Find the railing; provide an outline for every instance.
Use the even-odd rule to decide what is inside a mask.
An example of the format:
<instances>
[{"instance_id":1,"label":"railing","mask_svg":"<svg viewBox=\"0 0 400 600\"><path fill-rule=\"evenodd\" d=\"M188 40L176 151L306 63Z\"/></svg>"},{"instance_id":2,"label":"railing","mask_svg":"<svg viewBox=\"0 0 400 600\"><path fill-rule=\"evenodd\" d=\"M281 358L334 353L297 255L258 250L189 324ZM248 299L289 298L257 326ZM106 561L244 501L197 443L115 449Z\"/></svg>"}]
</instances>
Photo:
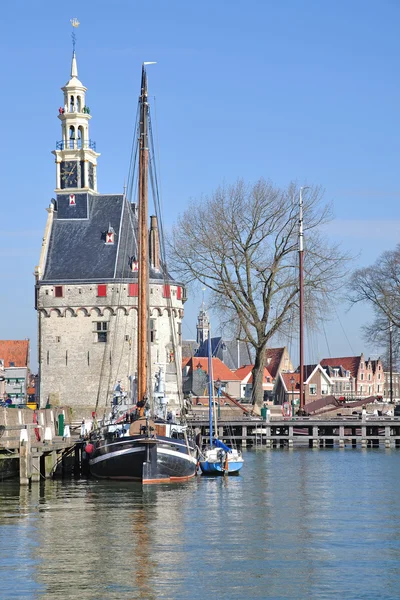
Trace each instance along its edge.
<instances>
[{"instance_id":1,"label":"railing","mask_svg":"<svg viewBox=\"0 0 400 600\"><path fill-rule=\"evenodd\" d=\"M64 140L56 142L56 150L63 150L70 149L74 150L79 149L89 149L96 150L96 142L90 140L82 142L82 140L78 139L73 141L72 139L65 142Z\"/></svg>"}]
</instances>

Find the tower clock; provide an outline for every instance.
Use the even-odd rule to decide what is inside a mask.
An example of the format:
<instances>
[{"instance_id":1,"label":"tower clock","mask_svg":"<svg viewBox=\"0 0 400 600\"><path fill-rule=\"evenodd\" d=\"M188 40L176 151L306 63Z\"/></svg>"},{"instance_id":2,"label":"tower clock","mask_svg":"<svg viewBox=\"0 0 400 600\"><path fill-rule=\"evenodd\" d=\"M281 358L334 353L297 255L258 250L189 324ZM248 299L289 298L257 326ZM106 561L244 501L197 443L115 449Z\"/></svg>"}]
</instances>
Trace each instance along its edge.
<instances>
[{"instance_id":1,"label":"tower clock","mask_svg":"<svg viewBox=\"0 0 400 600\"><path fill-rule=\"evenodd\" d=\"M74 188L78 187L78 166L77 161L62 161L60 167L60 185L61 189L70 188Z\"/></svg>"}]
</instances>

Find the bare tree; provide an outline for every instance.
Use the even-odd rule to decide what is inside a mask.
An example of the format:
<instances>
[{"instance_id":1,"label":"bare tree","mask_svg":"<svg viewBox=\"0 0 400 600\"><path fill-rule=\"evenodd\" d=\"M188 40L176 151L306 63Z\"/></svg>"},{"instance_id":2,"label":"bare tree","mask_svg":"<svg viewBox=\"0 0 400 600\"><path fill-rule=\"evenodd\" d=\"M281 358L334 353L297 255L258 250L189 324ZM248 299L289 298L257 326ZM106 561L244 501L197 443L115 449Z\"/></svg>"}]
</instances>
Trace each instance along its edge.
<instances>
[{"instance_id":1,"label":"bare tree","mask_svg":"<svg viewBox=\"0 0 400 600\"><path fill-rule=\"evenodd\" d=\"M376 310L375 311L375 318L371 323L367 324L362 327L363 337L367 343L375 343L382 349L382 359L384 364L385 370L389 370L390 360L392 358L394 369L398 370L400 366L400 329L392 325L392 357L390 357L389 342L389 336L390 322L385 314Z\"/></svg>"},{"instance_id":2,"label":"bare tree","mask_svg":"<svg viewBox=\"0 0 400 600\"><path fill-rule=\"evenodd\" d=\"M241 339L251 344L255 352L255 362L253 370L253 404L258 413L263 401L263 375L265 363L265 352L268 342L274 334L282 330L297 311L298 301L298 188L292 183L283 191L262 178L251 186L240 180L235 185L219 187L212 196L193 202L179 219L173 230L170 242L170 264L175 272L188 283L198 282L212 291L212 305L228 320L237 321ZM328 245L317 230L330 219L330 207L321 205L322 191L318 187L310 189L304 202L305 268L304 274L307 303L307 314L313 313L317 317L327 293L335 293L346 271L343 262L346 258L336 245Z\"/></svg>"},{"instance_id":3,"label":"bare tree","mask_svg":"<svg viewBox=\"0 0 400 600\"><path fill-rule=\"evenodd\" d=\"M398 244L394 251L385 251L372 266L356 270L351 277L351 292L349 296L350 301L354 304L361 302L366 302L373 307L378 317L385 316L387 321L392 323L396 328L400 328L400 244Z\"/></svg>"}]
</instances>

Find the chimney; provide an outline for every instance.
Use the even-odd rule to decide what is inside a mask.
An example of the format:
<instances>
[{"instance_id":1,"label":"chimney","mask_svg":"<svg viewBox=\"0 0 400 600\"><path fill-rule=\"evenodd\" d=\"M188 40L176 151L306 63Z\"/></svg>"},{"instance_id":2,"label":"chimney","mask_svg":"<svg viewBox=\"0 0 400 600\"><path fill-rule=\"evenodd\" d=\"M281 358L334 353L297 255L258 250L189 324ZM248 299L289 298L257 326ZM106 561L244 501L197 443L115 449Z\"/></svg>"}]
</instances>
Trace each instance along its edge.
<instances>
[{"instance_id":1,"label":"chimney","mask_svg":"<svg viewBox=\"0 0 400 600\"><path fill-rule=\"evenodd\" d=\"M150 228L149 245L150 261L151 265L155 270L160 271L160 255L159 236L157 220L157 216L150 216Z\"/></svg>"}]
</instances>

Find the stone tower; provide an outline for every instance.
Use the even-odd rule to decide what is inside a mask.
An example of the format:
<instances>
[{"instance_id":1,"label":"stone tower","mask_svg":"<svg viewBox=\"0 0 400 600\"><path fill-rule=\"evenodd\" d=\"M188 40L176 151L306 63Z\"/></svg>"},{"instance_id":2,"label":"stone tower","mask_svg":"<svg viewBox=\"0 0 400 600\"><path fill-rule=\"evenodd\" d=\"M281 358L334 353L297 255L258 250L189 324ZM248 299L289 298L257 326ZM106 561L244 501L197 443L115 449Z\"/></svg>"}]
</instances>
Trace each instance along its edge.
<instances>
[{"instance_id":1,"label":"stone tower","mask_svg":"<svg viewBox=\"0 0 400 600\"><path fill-rule=\"evenodd\" d=\"M39 263L35 270L35 292L38 326L40 407L60 404L73 407L76 417L95 411L100 415L109 408L116 382L120 380L123 387L134 397L137 365L136 339L138 286L137 273L137 206L129 201L125 194L103 195L97 192L97 159L99 155L89 133L90 111L86 103L86 89L78 78L77 59L74 51L72 58L71 77L63 89L63 103L57 114L61 124L61 138L54 151L56 167L56 183L55 196L49 207ZM181 375L181 325L185 295L182 285L171 279L160 260L157 218L151 216L149 282L150 313L148 332L151 349L150 366L153 387L160 367L164 370L166 393L172 406L178 401L177 375Z\"/></svg>"}]
</instances>

